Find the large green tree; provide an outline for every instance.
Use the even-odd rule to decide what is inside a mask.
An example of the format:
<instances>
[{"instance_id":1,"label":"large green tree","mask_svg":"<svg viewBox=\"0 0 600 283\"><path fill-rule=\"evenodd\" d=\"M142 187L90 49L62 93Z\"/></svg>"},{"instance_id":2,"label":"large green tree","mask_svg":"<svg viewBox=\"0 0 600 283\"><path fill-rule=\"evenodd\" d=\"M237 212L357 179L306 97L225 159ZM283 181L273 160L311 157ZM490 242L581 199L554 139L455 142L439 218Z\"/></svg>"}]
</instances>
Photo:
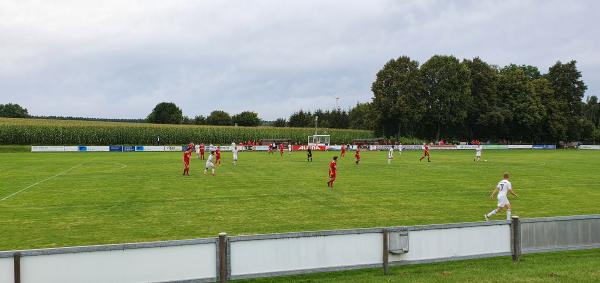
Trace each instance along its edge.
<instances>
[{"instance_id":1,"label":"large green tree","mask_svg":"<svg viewBox=\"0 0 600 283\"><path fill-rule=\"evenodd\" d=\"M193 123L197 125L205 125L206 123L206 117L205 117L202 115L198 115L194 117Z\"/></svg>"},{"instance_id":2,"label":"large green tree","mask_svg":"<svg viewBox=\"0 0 600 283\"><path fill-rule=\"evenodd\" d=\"M147 116L147 121L151 123L164 124L181 124L183 120L183 117L181 109L173 103L169 102L163 102L158 104L157 104L150 114Z\"/></svg>"},{"instance_id":3,"label":"large green tree","mask_svg":"<svg viewBox=\"0 0 600 283\"><path fill-rule=\"evenodd\" d=\"M220 110L215 110L210 113L206 120L207 124L212 125L232 125L232 121L231 117L227 112Z\"/></svg>"},{"instance_id":4,"label":"large green tree","mask_svg":"<svg viewBox=\"0 0 600 283\"><path fill-rule=\"evenodd\" d=\"M371 103L356 103L358 104L349 111L349 127L355 129L373 129L373 124L371 108Z\"/></svg>"},{"instance_id":5,"label":"large green tree","mask_svg":"<svg viewBox=\"0 0 600 283\"><path fill-rule=\"evenodd\" d=\"M545 76L552 85L553 88L558 99L566 103L566 108L568 112L564 113L568 118L568 126L567 139L572 140L577 140L581 138L583 134L580 121L583 119L582 114L582 100L587 87L581 78L581 75L576 66L577 61L573 60L567 63L562 63L559 61L549 68L548 72Z\"/></svg>"},{"instance_id":6,"label":"large green tree","mask_svg":"<svg viewBox=\"0 0 600 283\"><path fill-rule=\"evenodd\" d=\"M514 140L532 142L540 138L541 134L540 130L545 116L545 107L544 107L541 94L535 92L537 85L531 85L532 80L526 69L520 66L514 65L508 65L500 70L500 78L498 88L498 92L502 101L503 107L508 110L507 114L508 126L508 137Z\"/></svg>"},{"instance_id":7,"label":"large green tree","mask_svg":"<svg viewBox=\"0 0 600 283\"><path fill-rule=\"evenodd\" d=\"M0 117L19 118L25 118L29 117L28 111L27 109L22 107L18 104L9 103L7 104L0 104Z\"/></svg>"},{"instance_id":8,"label":"large green tree","mask_svg":"<svg viewBox=\"0 0 600 283\"><path fill-rule=\"evenodd\" d=\"M463 124L467 116L468 105L471 103L471 98L469 70L465 64L460 63L458 59L453 56L445 56L435 55L421 66L421 73L423 81L426 106L427 123L435 130L435 139L439 140L442 133L446 134L450 134L449 130L442 131L445 129L451 129Z\"/></svg>"},{"instance_id":9,"label":"large green tree","mask_svg":"<svg viewBox=\"0 0 600 283\"><path fill-rule=\"evenodd\" d=\"M240 126L258 126L261 124L261 120L256 112L246 111L240 113L233 116L232 118L232 122Z\"/></svg>"},{"instance_id":10,"label":"large green tree","mask_svg":"<svg viewBox=\"0 0 600 283\"><path fill-rule=\"evenodd\" d=\"M424 87L418 62L413 60L406 56L403 56L396 59L392 59L386 63L382 69L376 75L376 79L372 84L371 88L374 95L370 107L373 115L374 123L374 127L376 134L385 136L414 135L425 112L425 102L423 99L423 93Z\"/></svg>"},{"instance_id":11,"label":"large green tree","mask_svg":"<svg viewBox=\"0 0 600 283\"><path fill-rule=\"evenodd\" d=\"M586 99L586 103L584 107L584 115L586 119L592 122L595 127L600 127L600 103L597 96L590 96Z\"/></svg>"},{"instance_id":12,"label":"large green tree","mask_svg":"<svg viewBox=\"0 0 600 283\"><path fill-rule=\"evenodd\" d=\"M314 120L313 116L310 112L306 112L302 110L299 111L294 113L289 117L288 124L291 127L310 127L314 126Z\"/></svg>"},{"instance_id":13,"label":"large green tree","mask_svg":"<svg viewBox=\"0 0 600 283\"><path fill-rule=\"evenodd\" d=\"M278 118L273 122L273 126L276 127L285 127L287 126L287 122L285 118Z\"/></svg>"},{"instance_id":14,"label":"large green tree","mask_svg":"<svg viewBox=\"0 0 600 283\"><path fill-rule=\"evenodd\" d=\"M467 117L465 122L466 130L465 135L470 139L474 138L479 139L485 138L492 139L497 139L503 136L505 125L506 110L498 106L500 103L497 91L499 77L497 68L485 62L479 58L475 58L472 60L464 60L463 62L469 70L471 81L471 99L469 100Z\"/></svg>"}]
</instances>

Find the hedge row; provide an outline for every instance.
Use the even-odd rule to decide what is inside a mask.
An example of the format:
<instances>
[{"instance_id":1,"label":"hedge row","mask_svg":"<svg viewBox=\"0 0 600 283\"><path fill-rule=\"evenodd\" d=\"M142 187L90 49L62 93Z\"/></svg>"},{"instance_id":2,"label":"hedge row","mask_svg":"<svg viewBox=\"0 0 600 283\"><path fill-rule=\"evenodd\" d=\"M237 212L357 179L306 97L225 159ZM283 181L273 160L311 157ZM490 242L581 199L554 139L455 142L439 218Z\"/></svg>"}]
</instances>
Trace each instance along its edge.
<instances>
[{"instance_id":1,"label":"hedge row","mask_svg":"<svg viewBox=\"0 0 600 283\"><path fill-rule=\"evenodd\" d=\"M0 145L100 145L123 144L127 145L154 144L158 135L162 144L185 144L190 142L199 143L228 144L232 142L238 143L244 141L266 139L291 139L298 143L306 143L308 135L314 134L314 129L306 128L245 127L215 126L169 125L134 123L52 120L0 118ZM357 138L373 138L373 132L360 130L332 129L319 129L319 134L331 134L331 143L335 144L348 143Z\"/></svg>"}]
</instances>

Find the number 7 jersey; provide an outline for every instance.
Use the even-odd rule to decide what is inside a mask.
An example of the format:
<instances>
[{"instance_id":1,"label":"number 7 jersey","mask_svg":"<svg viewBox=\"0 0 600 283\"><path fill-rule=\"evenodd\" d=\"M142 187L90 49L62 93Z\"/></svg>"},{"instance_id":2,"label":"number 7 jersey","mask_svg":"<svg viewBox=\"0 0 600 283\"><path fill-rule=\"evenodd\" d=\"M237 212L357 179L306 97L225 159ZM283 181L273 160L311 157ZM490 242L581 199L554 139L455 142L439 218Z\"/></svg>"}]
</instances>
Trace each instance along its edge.
<instances>
[{"instance_id":1,"label":"number 7 jersey","mask_svg":"<svg viewBox=\"0 0 600 283\"><path fill-rule=\"evenodd\" d=\"M499 190L498 197L498 198L507 196L508 190L512 190L512 186L509 180L501 180L498 184L496 188Z\"/></svg>"}]
</instances>

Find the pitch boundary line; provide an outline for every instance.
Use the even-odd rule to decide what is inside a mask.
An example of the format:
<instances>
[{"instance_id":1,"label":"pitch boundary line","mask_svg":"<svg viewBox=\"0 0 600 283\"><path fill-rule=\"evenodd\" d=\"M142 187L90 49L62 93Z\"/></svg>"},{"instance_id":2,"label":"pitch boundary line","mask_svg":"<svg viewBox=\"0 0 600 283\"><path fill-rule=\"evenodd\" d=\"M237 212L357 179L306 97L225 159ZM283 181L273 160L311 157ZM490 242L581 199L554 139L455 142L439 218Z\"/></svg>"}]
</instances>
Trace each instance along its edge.
<instances>
[{"instance_id":1,"label":"pitch boundary line","mask_svg":"<svg viewBox=\"0 0 600 283\"><path fill-rule=\"evenodd\" d=\"M8 199L22 192L40 184L52 179L58 177L71 171L85 164L85 162L74 166L68 169L57 174L37 182L26 187L3 198L1 200L0 198L0 202Z\"/></svg>"}]
</instances>

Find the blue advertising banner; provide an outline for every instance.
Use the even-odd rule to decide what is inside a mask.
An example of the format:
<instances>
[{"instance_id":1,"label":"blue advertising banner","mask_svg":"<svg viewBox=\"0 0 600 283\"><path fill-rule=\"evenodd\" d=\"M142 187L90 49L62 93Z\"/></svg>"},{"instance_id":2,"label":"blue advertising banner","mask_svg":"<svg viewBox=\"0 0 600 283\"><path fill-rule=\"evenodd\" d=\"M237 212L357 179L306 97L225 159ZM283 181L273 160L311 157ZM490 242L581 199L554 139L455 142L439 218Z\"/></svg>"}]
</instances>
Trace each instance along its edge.
<instances>
[{"instance_id":1,"label":"blue advertising banner","mask_svg":"<svg viewBox=\"0 0 600 283\"><path fill-rule=\"evenodd\" d=\"M126 152L130 152L135 151L135 147L133 146L123 146L123 151Z\"/></svg>"},{"instance_id":2,"label":"blue advertising banner","mask_svg":"<svg viewBox=\"0 0 600 283\"><path fill-rule=\"evenodd\" d=\"M122 152L123 150L123 146L119 145L113 145L109 146L109 151L114 152Z\"/></svg>"},{"instance_id":3,"label":"blue advertising banner","mask_svg":"<svg viewBox=\"0 0 600 283\"><path fill-rule=\"evenodd\" d=\"M532 148L535 149L556 149L556 145L533 145Z\"/></svg>"},{"instance_id":4,"label":"blue advertising banner","mask_svg":"<svg viewBox=\"0 0 600 283\"><path fill-rule=\"evenodd\" d=\"M85 146L79 146L79 151L87 151L87 147Z\"/></svg>"},{"instance_id":5,"label":"blue advertising banner","mask_svg":"<svg viewBox=\"0 0 600 283\"><path fill-rule=\"evenodd\" d=\"M135 151L144 151L144 146L135 146Z\"/></svg>"}]
</instances>

